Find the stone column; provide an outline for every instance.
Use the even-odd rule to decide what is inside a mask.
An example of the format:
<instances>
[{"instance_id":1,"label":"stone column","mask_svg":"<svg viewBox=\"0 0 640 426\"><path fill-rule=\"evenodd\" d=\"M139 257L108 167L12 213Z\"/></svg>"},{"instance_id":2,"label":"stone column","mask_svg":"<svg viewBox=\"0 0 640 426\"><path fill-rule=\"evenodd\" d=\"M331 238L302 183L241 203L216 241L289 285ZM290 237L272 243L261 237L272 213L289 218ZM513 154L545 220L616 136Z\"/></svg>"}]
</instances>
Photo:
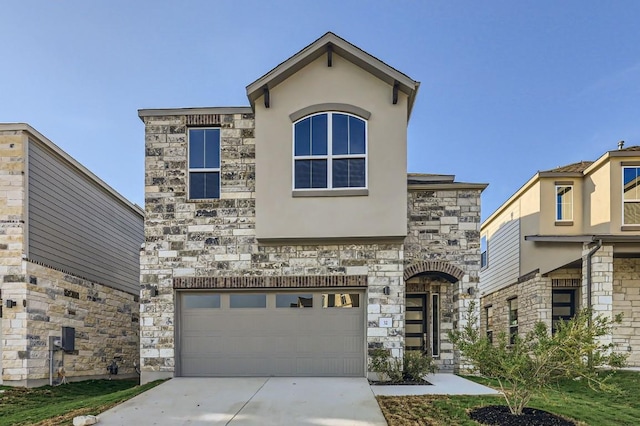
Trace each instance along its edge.
<instances>
[{"instance_id":1,"label":"stone column","mask_svg":"<svg viewBox=\"0 0 640 426\"><path fill-rule=\"evenodd\" d=\"M591 299L593 315L602 315L613 320L613 245L604 245L591 257ZM582 306L588 306L588 288L587 284L588 280L587 271L588 254L592 247L586 244L583 246L582 259L583 257L582 277ZM602 337L602 343L612 343L612 336Z\"/></svg>"},{"instance_id":2,"label":"stone column","mask_svg":"<svg viewBox=\"0 0 640 426\"><path fill-rule=\"evenodd\" d=\"M387 349L392 357L403 359L404 340L405 290L403 275L404 250L402 245L387 246L376 252L376 259L368 265L369 271L368 285L367 338L367 346L369 350L380 348ZM391 319L391 327L381 324L381 319ZM367 368L371 359L367 356ZM384 294L388 286L388 294Z\"/></svg>"}]
</instances>

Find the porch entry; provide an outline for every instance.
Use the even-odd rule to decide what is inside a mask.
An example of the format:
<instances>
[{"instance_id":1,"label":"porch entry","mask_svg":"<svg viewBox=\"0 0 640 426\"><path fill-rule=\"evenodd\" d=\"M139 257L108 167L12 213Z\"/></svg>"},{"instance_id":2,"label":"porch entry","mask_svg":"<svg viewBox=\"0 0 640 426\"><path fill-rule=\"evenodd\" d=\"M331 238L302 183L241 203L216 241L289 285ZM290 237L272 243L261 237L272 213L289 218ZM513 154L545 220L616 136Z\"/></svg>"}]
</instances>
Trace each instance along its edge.
<instances>
[{"instance_id":1,"label":"porch entry","mask_svg":"<svg viewBox=\"0 0 640 426\"><path fill-rule=\"evenodd\" d=\"M439 294L422 293L424 294L406 294L405 331L405 351L417 351L434 356L439 356Z\"/></svg>"}]
</instances>

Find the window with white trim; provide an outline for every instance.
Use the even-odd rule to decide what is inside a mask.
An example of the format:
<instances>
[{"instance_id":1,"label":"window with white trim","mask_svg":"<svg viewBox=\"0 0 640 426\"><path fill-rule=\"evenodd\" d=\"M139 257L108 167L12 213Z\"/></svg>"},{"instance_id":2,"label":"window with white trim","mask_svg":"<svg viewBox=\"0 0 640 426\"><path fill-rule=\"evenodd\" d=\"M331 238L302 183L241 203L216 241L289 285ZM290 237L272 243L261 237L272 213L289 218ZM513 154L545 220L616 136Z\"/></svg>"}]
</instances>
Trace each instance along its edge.
<instances>
[{"instance_id":1,"label":"window with white trim","mask_svg":"<svg viewBox=\"0 0 640 426\"><path fill-rule=\"evenodd\" d=\"M573 185L556 185L556 221L573 221Z\"/></svg>"},{"instance_id":2,"label":"window with white trim","mask_svg":"<svg viewBox=\"0 0 640 426\"><path fill-rule=\"evenodd\" d=\"M334 112L327 112L308 116L294 123L294 150L293 183L294 189L330 189L367 188L367 121L350 114Z\"/></svg>"},{"instance_id":3,"label":"window with white trim","mask_svg":"<svg viewBox=\"0 0 640 426\"><path fill-rule=\"evenodd\" d=\"M198 128L196 129L189 129L188 136L188 146L189 152L188 159L189 181L189 199L215 199L220 198L220 128Z\"/></svg>"},{"instance_id":4,"label":"window with white trim","mask_svg":"<svg viewBox=\"0 0 640 426\"><path fill-rule=\"evenodd\" d=\"M640 167L623 167L623 225L636 225L640 224L640 189L637 184L640 182Z\"/></svg>"}]
</instances>

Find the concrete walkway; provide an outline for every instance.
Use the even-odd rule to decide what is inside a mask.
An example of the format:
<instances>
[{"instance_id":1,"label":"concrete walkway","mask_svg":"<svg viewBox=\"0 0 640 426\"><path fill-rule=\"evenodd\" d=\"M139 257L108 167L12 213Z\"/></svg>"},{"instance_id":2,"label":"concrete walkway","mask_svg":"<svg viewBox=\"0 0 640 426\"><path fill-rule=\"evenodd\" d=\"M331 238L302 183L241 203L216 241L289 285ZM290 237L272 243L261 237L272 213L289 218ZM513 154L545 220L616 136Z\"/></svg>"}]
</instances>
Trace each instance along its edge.
<instances>
[{"instance_id":1,"label":"concrete walkway","mask_svg":"<svg viewBox=\"0 0 640 426\"><path fill-rule=\"evenodd\" d=\"M432 385L372 385L371 388L375 395L393 396L416 395L501 395L499 391L479 384L469 380L453 374L440 373L428 375L426 379Z\"/></svg>"},{"instance_id":2,"label":"concrete walkway","mask_svg":"<svg viewBox=\"0 0 640 426\"><path fill-rule=\"evenodd\" d=\"M99 426L125 425L130 426L165 425L229 425L233 426L248 425L355 426L383 426L387 425L366 378L174 378L99 415Z\"/></svg>"}]
</instances>

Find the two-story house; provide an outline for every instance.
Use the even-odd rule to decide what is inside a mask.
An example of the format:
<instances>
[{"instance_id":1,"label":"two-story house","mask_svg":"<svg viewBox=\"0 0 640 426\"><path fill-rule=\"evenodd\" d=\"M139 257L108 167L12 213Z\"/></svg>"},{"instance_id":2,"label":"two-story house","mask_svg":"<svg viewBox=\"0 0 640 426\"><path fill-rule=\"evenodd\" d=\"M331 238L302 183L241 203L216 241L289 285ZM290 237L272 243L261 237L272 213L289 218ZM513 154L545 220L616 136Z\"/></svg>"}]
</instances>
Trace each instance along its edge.
<instances>
[{"instance_id":1,"label":"two-story house","mask_svg":"<svg viewBox=\"0 0 640 426\"><path fill-rule=\"evenodd\" d=\"M139 263L140 247L143 241L143 210L131 203L35 129L27 124L0 124L0 384L15 386L40 386L65 377L69 380L106 377L108 364L115 358L120 368L118 374L136 376L134 366L139 356Z\"/></svg>"},{"instance_id":2,"label":"two-story house","mask_svg":"<svg viewBox=\"0 0 640 426\"><path fill-rule=\"evenodd\" d=\"M483 222L481 232L482 268L480 274L482 326L489 335L502 331L512 334L528 332L536 321L544 321L552 331L557 322L572 317L578 309L590 307L595 313L611 317L622 312L623 324L609 337L619 351L630 352L629 365L640 366L640 219L640 191L638 185L640 174L640 147L623 148L621 142L619 149L607 152L595 161L584 161L537 173L489 217Z\"/></svg>"},{"instance_id":3,"label":"two-story house","mask_svg":"<svg viewBox=\"0 0 640 426\"><path fill-rule=\"evenodd\" d=\"M386 348L392 356L401 357L405 349L420 350L435 358L441 369L451 371L459 364L447 335L477 285L479 267L480 193L487 185L455 182L450 175L407 174L407 128L419 83L332 33L326 34L246 87L250 106L139 110L146 134L145 246L141 264L141 353L142 381L177 376L366 376L368 348Z\"/></svg>"}]
</instances>

